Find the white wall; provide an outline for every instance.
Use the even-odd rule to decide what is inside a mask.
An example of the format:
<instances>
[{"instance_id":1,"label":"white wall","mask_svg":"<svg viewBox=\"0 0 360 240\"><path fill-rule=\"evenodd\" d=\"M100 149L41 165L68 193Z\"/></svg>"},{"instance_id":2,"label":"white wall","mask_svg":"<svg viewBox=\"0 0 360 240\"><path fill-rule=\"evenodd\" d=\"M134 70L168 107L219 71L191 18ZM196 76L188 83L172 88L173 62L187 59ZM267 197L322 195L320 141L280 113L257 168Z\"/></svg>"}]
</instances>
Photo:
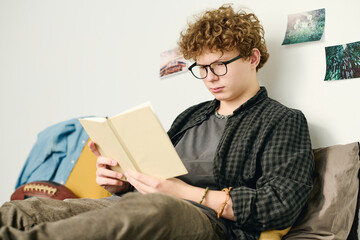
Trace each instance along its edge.
<instances>
[{"instance_id":1,"label":"white wall","mask_svg":"<svg viewBox=\"0 0 360 240\"><path fill-rule=\"evenodd\" d=\"M49 125L75 117L87 115L112 115L145 101L151 101L166 130L176 115L190 105L212 98L199 81L187 73L162 80L158 78L160 52L175 47L179 32L185 27L188 17L209 7L217 7L230 1L159 0L155 1L75 0L0 0L0 135L0 150L2 154L0 172L0 203L7 200L14 189L15 182L38 133ZM358 107L359 99L360 79L331 82L324 82L325 70L325 46L360 41L360 32L356 30L357 16L360 2L356 0L331 1L325 0L306 0L298 1L276 0L244 0L236 2L235 6L245 6L253 10L264 24L270 56L269 61L259 73L261 84L266 85L270 96L292 107L301 109L307 116L314 148L336 144L342 144L360 140L359 112ZM287 15L326 7L326 25L323 39L319 42L281 46L287 23Z\"/></svg>"}]
</instances>

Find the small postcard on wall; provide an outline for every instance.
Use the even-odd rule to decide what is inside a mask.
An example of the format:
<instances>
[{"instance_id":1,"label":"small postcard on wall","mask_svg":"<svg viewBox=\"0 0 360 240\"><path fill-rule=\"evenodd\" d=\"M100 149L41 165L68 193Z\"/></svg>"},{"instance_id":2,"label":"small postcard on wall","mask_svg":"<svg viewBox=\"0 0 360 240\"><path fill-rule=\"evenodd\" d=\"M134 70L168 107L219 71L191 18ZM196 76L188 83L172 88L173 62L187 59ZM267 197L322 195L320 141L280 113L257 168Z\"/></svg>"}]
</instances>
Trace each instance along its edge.
<instances>
[{"instance_id":1,"label":"small postcard on wall","mask_svg":"<svg viewBox=\"0 0 360 240\"><path fill-rule=\"evenodd\" d=\"M288 15L288 19L287 28L284 39L282 45L294 44L299 43L314 41L319 41L322 37L324 31L325 25L325 8L321 9L300 13Z\"/></svg>"},{"instance_id":2,"label":"small postcard on wall","mask_svg":"<svg viewBox=\"0 0 360 240\"><path fill-rule=\"evenodd\" d=\"M337 80L357 78L360 78L360 41L356 42L340 45L325 47L326 59L326 72L324 81Z\"/></svg>"},{"instance_id":3,"label":"small postcard on wall","mask_svg":"<svg viewBox=\"0 0 360 240\"><path fill-rule=\"evenodd\" d=\"M187 71L187 60L183 58L183 56L179 54L176 50L177 49L173 49L171 50L165 51L160 54L160 78L163 78L175 75L175 74L182 73Z\"/></svg>"}]
</instances>

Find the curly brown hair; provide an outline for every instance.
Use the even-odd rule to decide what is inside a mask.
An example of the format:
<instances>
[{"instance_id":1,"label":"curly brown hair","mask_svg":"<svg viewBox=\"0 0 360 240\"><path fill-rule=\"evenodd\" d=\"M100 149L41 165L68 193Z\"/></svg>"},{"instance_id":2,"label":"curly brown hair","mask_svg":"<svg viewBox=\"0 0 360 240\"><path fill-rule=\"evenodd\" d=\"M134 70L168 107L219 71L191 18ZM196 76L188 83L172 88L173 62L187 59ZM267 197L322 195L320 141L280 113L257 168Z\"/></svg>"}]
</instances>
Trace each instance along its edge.
<instances>
[{"instance_id":1,"label":"curly brown hair","mask_svg":"<svg viewBox=\"0 0 360 240\"><path fill-rule=\"evenodd\" d=\"M196 60L196 57L208 50L215 52L222 52L238 50L245 59L249 59L252 54L252 49L257 48L260 52L261 58L256 70L261 68L265 63L269 56L265 42L264 35L264 30L257 17L252 13L247 13L242 10L235 12L231 6L227 4L222 6L218 9L205 11L203 14L195 17L195 22L188 24L188 28L180 33L180 39L178 42L179 51L183 55L185 59L192 59Z\"/></svg>"}]
</instances>

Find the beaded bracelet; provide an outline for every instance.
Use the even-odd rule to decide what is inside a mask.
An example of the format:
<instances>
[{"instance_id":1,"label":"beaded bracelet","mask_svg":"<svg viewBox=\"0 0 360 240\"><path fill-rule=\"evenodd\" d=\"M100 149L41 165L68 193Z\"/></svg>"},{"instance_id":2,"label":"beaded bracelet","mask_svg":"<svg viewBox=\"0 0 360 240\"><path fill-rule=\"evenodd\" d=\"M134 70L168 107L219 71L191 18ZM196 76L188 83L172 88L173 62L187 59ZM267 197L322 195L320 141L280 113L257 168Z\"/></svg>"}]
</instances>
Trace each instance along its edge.
<instances>
[{"instance_id":1,"label":"beaded bracelet","mask_svg":"<svg viewBox=\"0 0 360 240\"><path fill-rule=\"evenodd\" d=\"M218 212L217 216L218 220L221 216L224 210L226 205L227 205L227 203L230 199L230 192L232 188L233 187L228 187L230 188L223 188L222 191L224 191L226 194L226 198Z\"/></svg>"},{"instance_id":2,"label":"beaded bracelet","mask_svg":"<svg viewBox=\"0 0 360 240\"><path fill-rule=\"evenodd\" d=\"M199 202L201 205L206 196L208 192L209 188L210 187L206 187L205 191L200 201Z\"/></svg>"}]
</instances>

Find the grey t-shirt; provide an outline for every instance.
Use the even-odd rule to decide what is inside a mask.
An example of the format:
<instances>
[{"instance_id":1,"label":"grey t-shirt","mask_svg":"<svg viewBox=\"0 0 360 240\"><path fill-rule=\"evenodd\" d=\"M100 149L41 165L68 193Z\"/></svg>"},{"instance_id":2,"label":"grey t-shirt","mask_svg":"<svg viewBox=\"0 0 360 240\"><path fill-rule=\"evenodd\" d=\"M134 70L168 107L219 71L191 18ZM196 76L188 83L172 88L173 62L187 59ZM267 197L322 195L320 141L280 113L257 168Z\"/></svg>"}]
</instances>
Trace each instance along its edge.
<instances>
[{"instance_id":1,"label":"grey t-shirt","mask_svg":"<svg viewBox=\"0 0 360 240\"><path fill-rule=\"evenodd\" d=\"M205 121L199 125L188 130L176 145L175 148L178 154L188 171L188 174L177 177L181 180L191 185L204 188L208 187L212 190L219 190L215 182L213 172L213 162L219 142L225 127L227 119L218 119L215 115L211 115L208 120ZM218 219L215 212L209 208L196 202L190 201L194 205L202 209L204 213L222 229L225 234L227 232L224 220Z\"/></svg>"},{"instance_id":2,"label":"grey t-shirt","mask_svg":"<svg viewBox=\"0 0 360 240\"><path fill-rule=\"evenodd\" d=\"M176 145L175 148L178 154L188 171L188 174L178 177L178 178L191 185L205 188L208 187L213 190L218 190L213 175L213 162L219 141L226 124L226 119L218 119L215 115L211 115L208 120L204 121L203 123L188 130Z\"/></svg>"}]
</instances>

